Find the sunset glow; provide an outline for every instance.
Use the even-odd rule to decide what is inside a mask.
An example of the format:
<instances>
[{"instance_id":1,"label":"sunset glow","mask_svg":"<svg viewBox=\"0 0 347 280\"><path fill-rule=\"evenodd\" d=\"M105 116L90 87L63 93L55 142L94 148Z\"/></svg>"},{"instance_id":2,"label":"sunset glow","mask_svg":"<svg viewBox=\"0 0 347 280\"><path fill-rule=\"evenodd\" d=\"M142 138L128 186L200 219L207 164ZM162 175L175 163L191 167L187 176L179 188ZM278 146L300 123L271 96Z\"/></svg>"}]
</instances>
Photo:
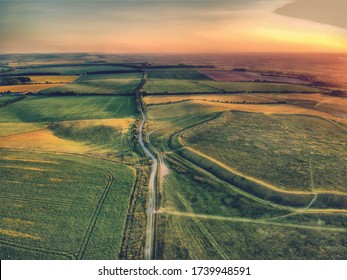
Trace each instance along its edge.
<instances>
[{"instance_id":1,"label":"sunset glow","mask_svg":"<svg viewBox=\"0 0 347 280\"><path fill-rule=\"evenodd\" d=\"M276 14L275 10L292 1L272 0L220 1L83 1L0 1L0 34L1 42L0 53L43 52L102 52L123 53L192 52L196 53L211 52L279 52L287 51L300 52L347 52L347 29L336 27L307 20L293 18Z\"/></svg>"}]
</instances>

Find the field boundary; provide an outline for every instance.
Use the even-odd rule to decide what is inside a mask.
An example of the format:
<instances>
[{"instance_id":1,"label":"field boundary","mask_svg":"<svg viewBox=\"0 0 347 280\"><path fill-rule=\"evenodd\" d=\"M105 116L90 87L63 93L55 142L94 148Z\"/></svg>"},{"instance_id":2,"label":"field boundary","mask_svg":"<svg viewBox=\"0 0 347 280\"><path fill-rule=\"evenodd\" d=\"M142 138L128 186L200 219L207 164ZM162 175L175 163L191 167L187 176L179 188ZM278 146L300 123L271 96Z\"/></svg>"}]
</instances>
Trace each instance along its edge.
<instances>
[{"instance_id":1,"label":"field boundary","mask_svg":"<svg viewBox=\"0 0 347 280\"><path fill-rule=\"evenodd\" d=\"M132 219L135 219L136 203L138 197L137 196L138 187L139 189L141 186L141 181L143 174L141 169L140 168L136 170L136 178L130 198L128 208L126 220L124 228L122 241L118 255L118 259L128 259L128 246L127 241L131 241L132 239L131 237L132 233L130 223L131 225ZM143 247L142 250L143 252Z\"/></svg>"}]
</instances>

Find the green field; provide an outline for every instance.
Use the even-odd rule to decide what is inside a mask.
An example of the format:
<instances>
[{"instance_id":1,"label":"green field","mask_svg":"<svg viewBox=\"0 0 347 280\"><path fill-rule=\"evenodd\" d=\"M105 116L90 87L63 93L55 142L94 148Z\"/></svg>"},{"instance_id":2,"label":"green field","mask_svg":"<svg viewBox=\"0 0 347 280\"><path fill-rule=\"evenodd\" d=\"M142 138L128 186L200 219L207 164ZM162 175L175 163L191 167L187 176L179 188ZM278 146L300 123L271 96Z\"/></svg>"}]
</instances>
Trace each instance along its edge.
<instances>
[{"instance_id":1,"label":"green field","mask_svg":"<svg viewBox=\"0 0 347 280\"><path fill-rule=\"evenodd\" d=\"M301 85L289 84L274 83L258 82L227 82L205 81L201 81L199 84L211 87L211 88L218 89L229 92L318 92L322 91L316 88Z\"/></svg>"},{"instance_id":2,"label":"green field","mask_svg":"<svg viewBox=\"0 0 347 280\"><path fill-rule=\"evenodd\" d=\"M148 73L148 78L151 79L162 79L169 80L173 79L182 80L212 80L209 77L195 70L191 70L173 69L160 69L156 70L149 70Z\"/></svg>"},{"instance_id":3,"label":"green field","mask_svg":"<svg viewBox=\"0 0 347 280\"><path fill-rule=\"evenodd\" d=\"M0 95L0 105L4 102L11 100L13 100L17 98L17 96L5 95Z\"/></svg>"},{"instance_id":4,"label":"green field","mask_svg":"<svg viewBox=\"0 0 347 280\"><path fill-rule=\"evenodd\" d=\"M54 134L56 136L63 139L71 140L86 146L90 147L93 154L97 153L99 155L107 155L107 158L115 158L130 161L137 158L136 154L133 150L132 127L134 123L135 119L131 118L126 119L93 120L73 121L68 121L55 123L49 126L49 128Z\"/></svg>"},{"instance_id":5,"label":"green field","mask_svg":"<svg viewBox=\"0 0 347 280\"><path fill-rule=\"evenodd\" d=\"M160 259L198 259L202 260L211 259L236 259L245 260L249 259L270 260L278 259L282 260L329 259L333 260L337 259L344 260L347 253L347 250L345 245L347 236L345 228L337 229L325 230L319 227L302 227L286 223L286 224L259 223L251 220L237 221L219 220L213 217L202 218L197 216L189 217L173 215L161 215L159 221L158 244L157 257Z\"/></svg>"},{"instance_id":6,"label":"green field","mask_svg":"<svg viewBox=\"0 0 347 280\"><path fill-rule=\"evenodd\" d=\"M8 71L12 68L5 66L0 66L0 72L3 72Z\"/></svg>"},{"instance_id":7,"label":"green field","mask_svg":"<svg viewBox=\"0 0 347 280\"><path fill-rule=\"evenodd\" d=\"M147 246L149 198L156 200L155 222L153 228L155 259L287 259L345 259L347 254L347 194L346 189L347 141L344 99L320 94L299 94L287 92L318 92L316 88L292 84L253 82L216 82L198 71L184 68L146 69L145 64L138 64L144 69L142 73L90 74L86 72L132 70L136 68L108 65L69 65L30 65L13 73L40 72L44 84L47 79L43 73L60 73L66 75L80 75L76 82L46 89L0 108L0 259L143 259L147 254ZM141 107L146 115L143 131L143 141L152 154L157 157L158 170L154 184L149 181L153 163L144 153L138 136L142 118ZM16 96L0 96L0 103L7 100ZM229 91L250 93L228 94Z\"/></svg>"},{"instance_id":8,"label":"green field","mask_svg":"<svg viewBox=\"0 0 347 280\"><path fill-rule=\"evenodd\" d=\"M244 164L245 173L262 179L266 176L277 182L282 182L287 190L314 191L344 191L341 182L346 180L343 170L345 163L345 131L338 125L318 117L302 115L281 115L230 111L231 108L243 108L237 105L189 101L188 102L148 106L148 128L151 143L162 155L165 166L159 166L163 172L159 180L159 206L157 225L156 258L161 259L343 259L346 253L346 249L340 249L346 241L346 219L345 210L329 212L324 205L336 205L323 195L318 195L315 201L313 195L287 195L289 201L294 200L293 206L285 206L275 200L253 194L240 186L246 182L242 179L236 181L237 185L230 183L211 166L205 165L200 160L192 161L192 155L187 156L178 141L178 136L182 135L186 144L220 160L228 158L227 164L233 168ZM307 170L307 163L312 161L312 171ZM295 162L295 157L300 157L299 165ZM271 109L272 104L264 109Z\"/></svg>"},{"instance_id":9,"label":"green field","mask_svg":"<svg viewBox=\"0 0 347 280\"><path fill-rule=\"evenodd\" d=\"M230 103L258 103L275 102L275 101L259 95L260 94L246 94L242 93L238 94L218 94L202 94L201 95L197 94L185 95L187 94L176 95L172 94L168 95L153 95L145 96L144 100L147 105L156 105L160 104L180 102L192 100L199 100L215 102Z\"/></svg>"},{"instance_id":10,"label":"green field","mask_svg":"<svg viewBox=\"0 0 347 280\"><path fill-rule=\"evenodd\" d=\"M311 191L336 191L345 192L346 173L344 168L347 164L347 148L346 144L347 138L346 131L340 127L324 119L302 115L269 115L241 112L230 112L212 121L193 128L183 134L183 140L190 146L245 174L286 190ZM255 154L258 160L253 160Z\"/></svg>"},{"instance_id":11,"label":"green field","mask_svg":"<svg viewBox=\"0 0 347 280\"><path fill-rule=\"evenodd\" d=\"M206 85L198 83L197 81L186 80L164 79L149 79L147 83L146 83L144 87L144 91L148 93L192 93L209 92L213 93L214 92L221 92Z\"/></svg>"},{"instance_id":12,"label":"green field","mask_svg":"<svg viewBox=\"0 0 347 280\"><path fill-rule=\"evenodd\" d=\"M134 182L134 172L129 168L120 164L82 157L56 154L18 152L7 150L0 150L1 172L0 182L1 194L0 198L1 204L0 255L2 259L113 259L117 258L120 248L130 196Z\"/></svg>"},{"instance_id":13,"label":"green field","mask_svg":"<svg viewBox=\"0 0 347 280\"><path fill-rule=\"evenodd\" d=\"M106 71L130 70L133 70L133 68L121 66L103 65L81 65L77 66L73 65L69 66L61 66L57 64L58 65L47 65L35 66L31 66L24 68L19 68L12 72L11 73L15 74L19 74L21 75L29 73L58 73L64 75L71 75L84 74L89 72Z\"/></svg>"},{"instance_id":14,"label":"green field","mask_svg":"<svg viewBox=\"0 0 347 280\"><path fill-rule=\"evenodd\" d=\"M73 97L68 96L62 97L42 97L30 96L25 99L11 104L5 107L0 109L0 122L48 122L68 120L93 119L114 118L122 118L132 116L136 113L134 102L134 97L100 96Z\"/></svg>"},{"instance_id":15,"label":"green field","mask_svg":"<svg viewBox=\"0 0 347 280\"><path fill-rule=\"evenodd\" d=\"M206 85L200 84L199 81L210 80L208 77L194 70L150 70L148 73L148 80L144 87L144 91L148 93L178 93L201 92L216 92L216 89L211 88Z\"/></svg>"},{"instance_id":16,"label":"green field","mask_svg":"<svg viewBox=\"0 0 347 280\"><path fill-rule=\"evenodd\" d=\"M141 79L142 75L141 73L128 73L124 74L106 74L88 75L84 76L74 83L56 87L43 90L39 93L45 94L56 93L63 93L70 92L78 94L130 94L134 92Z\"/></svg>"},{"instance_id":17,"label":"green field","mask_svg":"<svg viewBox=\"0 0 347 280\"><path fill-rule=\"evenodd\" d=\"M191 164L177 156L166 156L164 159L170 171L163 179L163 191L160 205L163 211L175 211L199 214L212 215L224 217L244 217L258 219L265 219L285 215L290 213L291 208L282 207L257 198L253 196L241 191L237 188L218 179L204 172L196 166Z\"/></svg>"},{"instance_id":18,"label":"green field","mask_svg":"<svg viewBox=\"0 0 347 280\"><path fill-rule=\"evenodd\" d=\"M144 87L144 91L148 93L197 93L199 92L216 93L224 91L231 92L320 92L320 90L315 88L300 85L275 83L249 82L216 82L201 73L194 70L174 70L150 70L148 73L148 80Z\"/></svg>"},{"instance_id":19,"label":"green field","mask_svg":"<svg viewBox=\"0 0 347 280\"><path fill-rule=\"evenodd\" d=\"M157 105L148 107L148 128L151 133L151 143L160 151L170 151L172 147L171 143L171 139L174 134L189 127L210 119L216 116L216 112L220 111L219 104L206 104L190 102L184 102L180 103L176 103L164 105Z\"/></svg>"},{"instance_id":20,"label":"green field","mask_svg":"<svg viewBox=\"0 0 347 280\"><path fill-rule=\"evenodd\" d=\"M136 113L134 96L67 96L61 97L39 96L29 96L22 100L0 108L0 178L1 199L0 254L1 259L118 259L121 250L130 200L137 174L132 166L139 159L133 148L132 128Z\"/></svg>"}]
</instances>

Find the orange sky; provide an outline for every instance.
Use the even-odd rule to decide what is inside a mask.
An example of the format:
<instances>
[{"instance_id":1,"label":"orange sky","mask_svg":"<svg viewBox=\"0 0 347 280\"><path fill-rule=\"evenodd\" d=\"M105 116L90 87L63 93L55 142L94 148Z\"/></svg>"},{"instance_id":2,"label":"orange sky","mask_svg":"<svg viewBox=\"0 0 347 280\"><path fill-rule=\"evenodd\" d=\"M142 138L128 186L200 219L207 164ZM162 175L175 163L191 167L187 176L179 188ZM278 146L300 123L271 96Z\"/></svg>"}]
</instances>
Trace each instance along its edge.
<instances>
[{"instance_id":1,"label":"orange sky","mask_svg":"<svg viewBox=\"0 0 347 280\"><path fill-rule=\"evenodd\" d=\"M273 13L276 9L292 1L274 0L254 0L206 1L193 0L187 1L172 1L168 0L156 1L143 0L139 1L77 1L58 1L54 0L38 1L0 1L0 53L46 52L98 52L123 53L140 52L144 53L155 52L273 52L347 52L347 30L311 21L283 16Z\"/></svg>"}]
</instances>

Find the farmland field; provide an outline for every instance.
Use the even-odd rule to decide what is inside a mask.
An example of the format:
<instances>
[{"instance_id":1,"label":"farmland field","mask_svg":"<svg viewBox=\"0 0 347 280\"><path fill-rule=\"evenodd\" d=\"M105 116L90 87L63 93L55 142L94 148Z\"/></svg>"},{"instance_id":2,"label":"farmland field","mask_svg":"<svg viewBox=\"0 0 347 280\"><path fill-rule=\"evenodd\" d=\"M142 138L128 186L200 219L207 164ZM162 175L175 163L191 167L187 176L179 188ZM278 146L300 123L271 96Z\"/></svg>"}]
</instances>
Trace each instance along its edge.
<instances>
[{"instance_id":1,"label":"farmland field","mask_svg":"<svg viewBox=\"0 0 347 280\"><path fill-rule=\"evenodd\" d=\"M132 117L123 119L113 119L70 121L55 122L54 124L42 123L1 123L0 128L4 128L4 133L0 133L0 148L28 150L58 152L87 154L91 154L111 159L124 160L128 162L136 160L137 156L133 149L131 129L135 121Z\"/></svg>"},{"instance_id":2,"label":"farmland field","mask_svg":"<svg viewBox=\"0 0 347 280\"><path fill-rule=\"evenodd\" d=\"M48 258L59 259L113 259L117 257L120 248L127 210L134 179L134 172L129 168L123 165L98 160L58 154L17 152L9 150L0 150L1 172L1 228L0 233L1 259L44 259Z\"/></svg>"},{"instance_id":3,"label":"farmland field","mask_svg":"<svg viewBox=\"0 0 347 280\"><path fill-rule=\"evenodd\" d=\"M4 102L12 100L17 98L17 96L9 95L3 95L1 96L0 94L0 104L2 104Z\"/></svg>"},{"instance_id":4,"label":"farmland field","mask_svg":"<svg viewBox=\"0 0 347 280\"><path fill-rule=\"evenodd\" d=\"M210 78L194 70L152 70L148 72L148 80L144 87L144 91L148 93L176 93L199 92L216 92L216 89L210 88L209 86L200 84L199 81L209 80Z\"/></svg>"},{"instance_id":5,"label":"farmland field","mask_svg":"<svg viewBox=\"0 0 347 280\"><path fill-rule=\"evenodd\" d=\"M0 253L1 259L117 259L121 249L130 200L137 174L136 169L132 166L139 160L133 146L132 130L135 120L136 110L134 96L105 96L63 97L29 96L24 99L8 105L0 109L0 168L1 202Z\"/></svg>"},{"instance_id":6,"label":"farmland field","mask_svg":"<svg viewBox=\"0 0 347 280\"><path fill-rule=\"evenodd\" d=\"M37 76L28 76L31 80L32 83L70 83L74 81L79 77L75 75L72 76L70 75L64 75L52 76L54 75L47 76L39 75Z\"/></svg>"},{"instance_id":7,"label":"farmland field","mask_svg":"<svg viewBox=\"0 0 347 280\"><path fill-rule=\"evenodd\" d=\"M70 65L72 66L66 65L62 66L58 64L56 65L50 65L32 66L24 68L19 68L12 72L12 74L21 75L29 73L55 73L63 75L69 75L84 74L89 72L106 71L132 70L133 68L121 66L105 65Z\"/></svg>"},{"instance_id":8,"label":"farmland field","mask_svg":"<svg viewBox=\"0 0 347 280\"><path fill-rule=\"evenodd\" d=\"M334 115L339 116L342 118L347 119L347 98L341 97L329 96L321 94L260 94L259 97L268 98L272 100L278 101L282 101L286 102L290 104L298 105L307 108L309 108L328 113Z\"/></svg>"},{"instance_id":9,"label":"farmland field","mask_svg":"<svg viewBox=\"0 0 347 280\"><path fill-rule=\"evenodd\" d=\"M0 122L0 137L2 137L16 134L28 132L37 130L45 128L48 126L48 123L34 122L25 122L21 123L15 122L16 123L8 122Z\"/></svg>"},{"instance_id":10,"label":"farmland field","mask_svg":"<svg viewBox=\"0 0 347 280\"><path fill-rule=\"evenodd\" d=\"M283 83L302 84L309 84L309 82L294 78L285 77L279 76L275 76L263 75L260 73L254 72L250 72L246 71L246 72L222 70L202 70L201 73L202 73L213 79L217 81L242 82L251 81L256 81L279 82Z\"/></svg>"},{"instance_id":11,"label":"farmland field","mask_svg":"<svg viewBox=\"0 0 347 280\"><path fill-rule=\"evenodd\" d=\"M135 118L125 118L121 119L116 119L89 120L75 121L56 122L48 128L52 131L55 136L62 139L66 139L70 141L74 141L81 144L85 147L89 147L89 153L95 153L102 154L102 152L107 153L108 157L112 156L118 158L130 160L132 157L136 158L133 148L131 136L131 128L135 121Z\"/></svg>"},{"instance_id":12,"label":"farmland field","mask_svg":"<svg viewBox=\"0 0 347 280\"><path fill-rule=\"evenodd\" d=\"M211 80L211 79L202 73L199 72L195 70L191 70L173 69L162 69L158 70L149 70L148 73L148 78L151 79L162 79L166 80L170 79L181 80Z\"/></svg>"},{"instance_id":13,"label":"farmland field","mask_svg":"<svg viewBox=\"0 0 347 280\"><path fill-rule=\"evenodd\" d=\"M145 102L149 105L155 104L170 103L192 100L214 101L219 102L256 102L254 103L263 102L272 102L276 101L268 98L256 95L246 94L234 94L230 95L222 94L217 94L209 95L206 94L202 95L177 95L161 96L157 96L151 95L144 98Z\"/></svg>"},{"instance_id":14,"label":"farmland field","mask_svg":"<svg viewBox=\"0 0 347 280\"><path fill-rule=\"evenodd\" d=\"M133 93L139 83L141 79L142 75L141 73L133 73L129 74L108 74L86 75L81 78L75 83L57 87L50 89L45 90L40 93L47 94L57 92L63 93L68 92L72 92L78 94L120 94L118 93L128 94Z\"/></svg>"},{"instance_id":15,"label":"farmland field","mask_svg":"<svg viewBox=\"0 0 347 280\"><path fill-rule=\"evenodd\" d=\"M0 96L0 101L19 99L0 108L0 259L284 259L346 259L347 196L345 167L347 163L347 98L335 97L328 85L323 91L299 79L276 76L262 76L256 68L246 67L254 72L224 71L240 65L209 67L193 56L180 63L162 64L169 56L158 56L158 61L147 60L147 55L138 55L136 67L131 55L123 58L130 66L112 65L105 60L122 61L118 56L99 54L71 54L74 61L85 61L87 65L51 64L49 60L57 60L57 54L36 60L36 55L19 55L23 64L14 66L9 73L19 76L13 79L3 73L3 84L26 82L21 76L30 76L32 83L9 87L35 92L24 96L8 95ZM314 81L310 77L293 72L292 76ZM15 63L16 55L12 55L6 63ZM263 77L271 82L261 82Z\"/></svg>"},{"instance_id":16,"label":"farmland field","mask_svg":"<svg viewBox=\"0 0 347 280\"><path fill-rule=\"evenodd\" d=\"M67 96L61 97L29 96L23 100L9 105L0 110L0 122L48 122L68 120L115 118L122 118L132 116L136 113L134 105L134 97L100 96L89 96L81 97Z\"/></svg>"},{"instance_id":17,"label":"farmland field","mask_svg":"<svg viewBox=\"0 0 347 280\"><path fill-rule=\"evenodd\" d=\"M229 92L299 92L297 93L304 92L320 92L321 90L319 89L302 85L290 84L273 83L259 82L225 82L207 81L203 81L198 83L207 86L217 89L223 90Z\"/></svg>"},{"instance_id":18,"label":"farmland field","mask_svg":"<svg viewBox=\"0 0 347 280\"><path fill-rule=\"evenodd\" d=\"M163 79L149 79L144 88L144 91L148 93L180 93L209 92L213 93L214 92L220 92L220 91L210 87L207 85L202 84L196 81L186 80Z\"/></svg>"},{"instance_id":19,"label":"farmland field","mask_svg":"<svg viewBox=\"0 0 347 280\"><path fill-rule=\"evenodd\" d=\"M14 85L4 86L0 86L0 93L13 92L13 93L24 92L37 92L45 89L57 87L57 84L23 84L19 85Z\"/></svg>"}]
</instances>

